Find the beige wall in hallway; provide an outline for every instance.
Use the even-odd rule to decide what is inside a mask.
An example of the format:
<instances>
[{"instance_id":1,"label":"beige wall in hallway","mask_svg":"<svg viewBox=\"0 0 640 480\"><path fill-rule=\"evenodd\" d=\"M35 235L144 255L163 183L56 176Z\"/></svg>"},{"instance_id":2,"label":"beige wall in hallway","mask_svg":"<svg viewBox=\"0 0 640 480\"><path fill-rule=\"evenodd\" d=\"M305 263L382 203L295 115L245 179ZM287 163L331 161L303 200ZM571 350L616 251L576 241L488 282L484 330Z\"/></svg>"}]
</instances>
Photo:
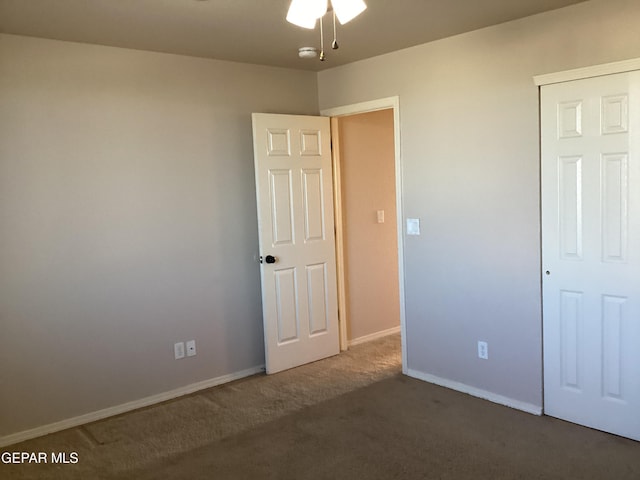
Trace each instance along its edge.
<instances>
[{"instance_id":1,"label":"beige wall in hallway","mask_svg":"<svg viewBox=\"0 0 640 480\"><path fill-rule=\"evenodd\" d=\"M394 129L393 110L389 109L339 118L339 132L345 254L345 274L347 294L348 336L349 341L399 326L398 268L395 193ZM377 223L377 210L384 210L384 223Z\"/></svg>"}]
</instances>

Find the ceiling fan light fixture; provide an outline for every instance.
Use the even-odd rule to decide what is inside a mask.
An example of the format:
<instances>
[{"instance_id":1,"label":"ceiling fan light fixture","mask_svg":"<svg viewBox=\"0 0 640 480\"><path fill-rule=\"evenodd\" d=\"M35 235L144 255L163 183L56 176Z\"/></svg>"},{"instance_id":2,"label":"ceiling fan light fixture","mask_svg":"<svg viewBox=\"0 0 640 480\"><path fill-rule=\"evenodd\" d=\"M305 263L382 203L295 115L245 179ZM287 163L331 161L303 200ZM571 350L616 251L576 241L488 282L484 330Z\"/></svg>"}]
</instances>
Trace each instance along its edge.
<instances>
[{"instance_id":1,"label":"ceiling fan light fixture","mask_svg":"<svg viewBox=\"0 0 640 480\"><path fill-rule=\"evenodd\" d=\"M316 20L324 15L327 11L327 0L292 0L286 18L287 21L298 26L309 29L314 29L316 24Z\"/></svg>"},{"instance_id":2,"label":"ceiling fan light fixture","mask_svg":"<svg viewBox=\"0 0 640 480\"><path fill-rule=\"evenodd\" d=\"M350 21L364 11L368 7L363 0L291 0L286 19L289 23L308 29L315 29L316 23L319 18L320 28L320 50L319 57L320 61L325 61L323 18L329 10L330 4L333 21L333 41L331 45L333 50L337 50L339 48L337 40L336 25L336 18L343 25ZM302 58L310 58L316 55L318 51L313 51L309 48L301 48L298 55Z\"/></svg>"},{"instance_id":3,"label":"ceiling fan light fixture","mask_svg":"<svg viewBox=\"0 0 640 480\"><path fill-rule=\"evenodd\" d=\"M350 21L364 11L368 7L363 0L331 0L332 6L339 21L343 25Z\"/></svg>"}]
</instances>

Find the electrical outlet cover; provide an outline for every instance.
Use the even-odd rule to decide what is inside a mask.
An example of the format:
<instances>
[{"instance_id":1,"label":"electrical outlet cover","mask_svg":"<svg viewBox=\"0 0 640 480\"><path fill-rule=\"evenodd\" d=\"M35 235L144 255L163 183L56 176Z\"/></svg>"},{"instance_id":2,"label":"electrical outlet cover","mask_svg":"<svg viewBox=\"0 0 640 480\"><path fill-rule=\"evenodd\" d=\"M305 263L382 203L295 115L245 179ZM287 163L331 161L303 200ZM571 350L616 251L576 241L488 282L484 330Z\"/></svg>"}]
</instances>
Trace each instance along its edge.
<instances>
[{"instance_id":1,"label":"electrical outlet cover","mask_svg":"<svg viewBox=\"0 0 640 480\"><path fill-rule=\"evenodd\" d=\"M488 343L484 341L478 341L478 357L481 359L488 359Z\"/></svg>"},{"instance_id":2,"label":"electrical outlet cover","mask_svg":"<svg viewBox=\"0 0 640 480\"><path fill-rule=\"evenodd\" d=\"M174 356L176 360L181 359L185 357L185 346L184 342L178 342L174 344Z\"/></svg>"}]
</instances>

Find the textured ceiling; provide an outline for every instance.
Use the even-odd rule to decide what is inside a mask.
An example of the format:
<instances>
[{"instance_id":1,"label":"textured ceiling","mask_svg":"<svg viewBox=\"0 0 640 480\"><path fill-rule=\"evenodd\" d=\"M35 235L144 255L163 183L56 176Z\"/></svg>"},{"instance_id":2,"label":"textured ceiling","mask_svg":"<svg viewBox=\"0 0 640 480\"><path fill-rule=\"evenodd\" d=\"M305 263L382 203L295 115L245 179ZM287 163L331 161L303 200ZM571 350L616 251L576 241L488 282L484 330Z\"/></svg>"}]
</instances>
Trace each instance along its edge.
<instances>
[{"instance_id":1,"label":"textured ceiling","mask_svg":"<svg viewBox=\"0 0 640 480\"><path fill-rule=\"evenodd\" d=\"M0 0L0 32L129 48L311 70L320 70L488 26L585 1L583 0L366 0L369 9L344 27L338 26L339 51L330 51L331 24L325 24L327 61L298 59L297 51L300 46L319 46L319 32L306 30L289 24L284 20L290 0Z\"/></svg>"}]
</instances>

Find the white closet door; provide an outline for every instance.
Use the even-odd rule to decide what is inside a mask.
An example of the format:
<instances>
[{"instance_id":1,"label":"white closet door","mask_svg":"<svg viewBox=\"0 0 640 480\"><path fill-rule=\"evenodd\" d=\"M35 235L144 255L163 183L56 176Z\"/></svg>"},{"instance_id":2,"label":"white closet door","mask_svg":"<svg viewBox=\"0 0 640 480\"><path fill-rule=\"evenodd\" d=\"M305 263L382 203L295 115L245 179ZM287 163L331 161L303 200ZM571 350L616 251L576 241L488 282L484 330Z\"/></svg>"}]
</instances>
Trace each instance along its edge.
<instances>
[{"instance_id":1,"label":"white closet door","mask_svg":"<svg viewBox=\"0 0 640 480\"><path fill-rule=\"evenodd\" d=\"M640 72L631 72L550 85L541 87L542 161L542 224L543 246L544 405L546 414L640 441Z\"/></svg>"}]
</instances>

